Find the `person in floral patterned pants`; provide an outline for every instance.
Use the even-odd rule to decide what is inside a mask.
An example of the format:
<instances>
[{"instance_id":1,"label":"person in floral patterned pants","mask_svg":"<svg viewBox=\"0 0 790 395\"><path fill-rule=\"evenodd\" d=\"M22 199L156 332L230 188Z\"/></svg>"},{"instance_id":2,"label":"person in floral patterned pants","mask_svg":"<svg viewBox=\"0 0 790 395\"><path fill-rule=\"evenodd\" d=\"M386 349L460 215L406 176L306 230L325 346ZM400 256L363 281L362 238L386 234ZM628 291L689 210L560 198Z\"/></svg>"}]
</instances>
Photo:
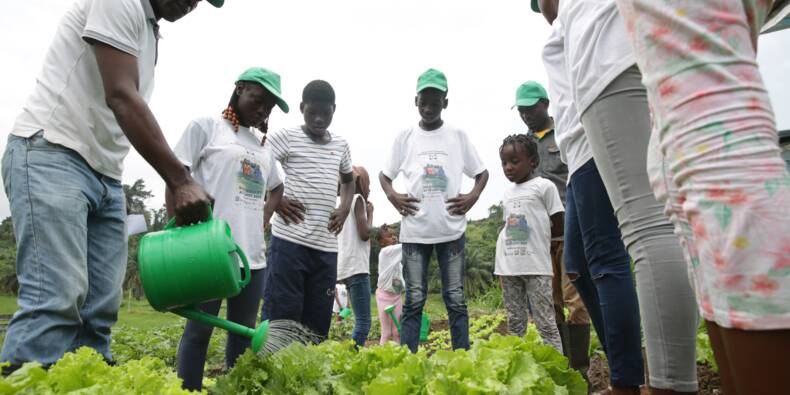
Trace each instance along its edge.
<instances>
[{"instance_id":1,"label":"person in floral patterned pants","mask_svg":"<svg viewBox=\"0 0 790 395\"><path fill-rule=\"evenodd\" d=\"M662 200L681 237L690 266L701 312L706 322L726 394L775 393L786 386L786 375L790 370L790 257L790 176L780 156L773 111L755 60L758 33L773 3L769 0L661 1L649 0L616 0L634 47L653 114L653 133L648 161L651 182L658 198Z\"/></svg>"}]
</instances>

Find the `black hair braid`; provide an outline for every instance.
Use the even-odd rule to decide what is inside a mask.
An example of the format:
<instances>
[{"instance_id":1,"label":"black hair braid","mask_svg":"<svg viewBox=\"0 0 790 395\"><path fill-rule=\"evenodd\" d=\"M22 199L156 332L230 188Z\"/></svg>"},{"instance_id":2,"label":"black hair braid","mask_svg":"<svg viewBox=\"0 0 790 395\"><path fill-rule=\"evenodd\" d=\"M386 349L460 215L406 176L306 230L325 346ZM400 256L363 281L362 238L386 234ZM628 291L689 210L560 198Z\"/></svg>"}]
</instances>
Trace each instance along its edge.
<instances>
[{"instance_id":1,"label":"black hair braid","mask_svg":"<svg viewBox=\"0 0 790 395\"><path fill-rule=\"evenodd\" d=\"M540 162L540 156L538 150L536 139L530 135L524 134L513 134L508 136L504 139L500 148L500 153L504 147L511 144L516 150L523 149L526 154L534 160L534 166L537 167Z\"/></svg>"}]
</instances>

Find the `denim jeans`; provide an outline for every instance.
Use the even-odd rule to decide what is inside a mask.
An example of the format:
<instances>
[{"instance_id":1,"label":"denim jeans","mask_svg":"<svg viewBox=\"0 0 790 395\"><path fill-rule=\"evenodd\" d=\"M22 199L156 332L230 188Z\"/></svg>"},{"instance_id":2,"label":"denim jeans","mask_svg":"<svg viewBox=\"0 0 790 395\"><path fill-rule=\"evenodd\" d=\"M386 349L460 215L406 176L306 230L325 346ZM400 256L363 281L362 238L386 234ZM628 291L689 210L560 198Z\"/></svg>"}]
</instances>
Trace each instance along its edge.
<instances>
[{"instance_id":1,"label":"denim jeans","mask_svg":"<svg viewBox=\"0 0 790 395\"><path fill-rule=\"evenodd\" d=\"M358 346L364 346L370 330L371 322L371 309L370 302L371 298L370 287L370 275L367 273L360 273L343 280L348 290L351 307L353 311L355 319L355 323L352 333L352 338Z\"/></svg>"},{"instance_id":2,"label":"denim jeans","mask_svg":"<svg viewBox=\"0 0 790 395\"><path fill-rule=\"evenodd\" d=\"M183 380L183 388L188 390L201 391L206 357L213 327L197 321L188 320L182 337L179 344L177 355L177 376ZM239 294L227 300L227 320L252 328L255 326L259 306L262 298L265 270L260 268L259 270L251 270L251 279L247 286L243 287ZM250 347L251 339L244 336L228 333L225 354L225 364L227 369L233 368L238 357ZM218 315L223 300L213 300L200 305L199 309L209 314Z\"/></svg>"},{"instance_id":3,"label":"denim jeans","mask_svg":"<svg viewBox=\"0 0 790 395\"><path fill-rule=\"evenodd\" d=\"M407 345L412 352L416 352L418 347L422 312L427 296L427 274L429 262L434 248L436 249L442 284L442 296L448 312L452 346L453 350L460 348L469 349L468 316L464 293L464 277L465 267L464 254L465 236L456 240L444 243L430 244L403 243L402 251L403 273L406 286L406 298L401 317L401 345Z\"/></svg>"},{"instance_id":4,"label":"denim jeans","mask_svg":"<svg viewBox=\"0 0 790 395\"><path fill-rule=\"evenodd\" d=\"M577 170L572 176L566 192L565 236L565 257L566 271L584 302L599 338L606 352L611 374L611 384L619 386L637 386L644 383L644 371L641 347L640 318L637 296L630 267L630 258L626 251L610 201L593 159L591 159Z\"/></svg>"},{"instance_id":5,"label":"denim jeans","mask_svg":"<svg viewBox=\"0 0 790 395\"><path fill-rule=\"evenodd\" d=\"M93 348L110 360L110 333L120 307L122 284L127 262L127 247L125 198L120 181L106 177L94 171L79 154L67 148L47 142L40 132L28 139L10 135L2 162L2 171L4 187L9 200L17 247L16 270L19 287L17 302L18 308L9 324L0 359L16 364L35 360L45 365L52 364L66 353L84 345Z\"/></svg>"},{"instance_id":6,"label":"denim jeans","mask_svg":"<svg viewBox=\"0 0 790 395\"><path fill-rule=\"evenodd\" d=\"M290 319L299 322L326 338L330 329L335 290L337 270L337 253L318 250L285 240L273 235L269 247L269 257L265 278L262 314L264 320Z\"/></svg>"}]
</instances>

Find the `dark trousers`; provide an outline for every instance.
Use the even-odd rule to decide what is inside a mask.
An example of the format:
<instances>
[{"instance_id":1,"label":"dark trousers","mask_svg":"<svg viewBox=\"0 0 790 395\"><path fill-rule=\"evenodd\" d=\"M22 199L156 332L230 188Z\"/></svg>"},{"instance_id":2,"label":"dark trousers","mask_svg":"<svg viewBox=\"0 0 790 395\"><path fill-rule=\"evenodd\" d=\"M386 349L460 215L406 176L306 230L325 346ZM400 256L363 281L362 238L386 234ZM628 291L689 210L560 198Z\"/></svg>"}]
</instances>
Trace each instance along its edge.
<instances>
[{"instance_id":1,"label":"dark trousers","mask_svg":"<svg viewBox=\"0 0 790 395\"><path fill-rule=\"evenodd\" d=\"M337 271L337 253L321 251L272 236L269 246L269 256L264 291L264 302L262 310L263 320L287 319L297 321L310 328L318 334L325 337L328 335L332 315Z\"/></svg>"},{"instance_id":2,"label":"dark trousers","mask_svg":"<svg viewBox=\"0 0 790 395\"><path fill-rule=\"evenodd\" d=\"M644 383L644 371L641 347L640 320L638 301L630 265L630 258L623 244L617 221L606 190L592 158L571 176L566 195L565 234L565 259L566 271L572 280L588 311L599 338L606 351L611 373L611 383L618 386L637 386Z\"/></svg>"},{"instance_id":3,"label":"dark trousers","mask_svg":"<svg viewBox=\"0 0 790 395\"><path fill-rule=\"evenodd\" d=\"M355 317L355 322L352 334L352 338L358 346L364 346L370 330L371 322L371 307L370 303L371 299L370 275L367 273L360 273L343 280L348 290L352 309Z\"/></svg>"},{"instance_id":4,"label":"dark trousers","mask_svg":"<svg viewBox=\"0 0 790 395\"><path fill-rule=\"evenodd\" d=\"M188 320L178 348L177 357L177 374L183 381L183 388L190 390L201 390L205 363L210 339L213 331L213 327L193 320ZM249 284L242 289L239 295L228 299L227 308L227 319L236 323L249 327L254 327L262 295L265 270L251 270L251 278ZM237 358L250 347L251 339L246 337L228 333L225 355L225 362L228 369L232 368ZM200 304L199 309L209 314L218 315L223 300L215 300Z\"/></svg>"},{"instance_id":5,"label":"dark trousers","mask_svg":"<svg viewBox=\"0 0 790 395\"><path fill-rule=\"evenodd\" d=\"M430 258L435 247L441 276L442 290L442 296L448 312L452 349L469 349L469 330L468 315L464 292L464 278L465 266L464 255L465 237L461 235L459 239L443 243L429 244L403 243L402 251L403 273L406 286L406 298L401 317L401 344L408 346L412 352L416 352L418 347L421 324L422 311L427 298L428 267Z\"/></svg>"}]
</instances>

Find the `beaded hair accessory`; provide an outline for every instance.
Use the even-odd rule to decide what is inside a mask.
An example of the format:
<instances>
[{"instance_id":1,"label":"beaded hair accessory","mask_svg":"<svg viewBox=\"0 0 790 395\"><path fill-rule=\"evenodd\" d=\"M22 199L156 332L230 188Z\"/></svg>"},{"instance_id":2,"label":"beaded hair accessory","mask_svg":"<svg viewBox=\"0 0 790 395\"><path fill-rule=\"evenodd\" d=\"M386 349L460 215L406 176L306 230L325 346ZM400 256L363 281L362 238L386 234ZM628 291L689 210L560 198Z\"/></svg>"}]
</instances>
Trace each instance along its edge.
<instances>
[{"instance_id":1,"label":"beaded hair accessory","mask_svg":"<svg viewBox=\"0 0 790 395\"><path fill-rule=\"evenodd\" d=\"M239 119L237 115L230 105L222 112L223 118L229 121L233 128L234 132L238 132L240 124ZM261 132L262 132L263 136L261 140L261 146L265 145L267 130L268 132L268 118L263 124L258 127Z\"/></svg>"},{"instance_id":2,"label":"beaded hair accessory","mask_svg":"<svg viewBox=\"0 0 790 395\"><path fill-rule=\"evenodd\" d=\"M234 132L238 132L240 124L240 121L238 117L235 112L230 105L222 112L222 114L223 118L229 121L233 127L234 131Z\"/></svg>"}]
</instances>

